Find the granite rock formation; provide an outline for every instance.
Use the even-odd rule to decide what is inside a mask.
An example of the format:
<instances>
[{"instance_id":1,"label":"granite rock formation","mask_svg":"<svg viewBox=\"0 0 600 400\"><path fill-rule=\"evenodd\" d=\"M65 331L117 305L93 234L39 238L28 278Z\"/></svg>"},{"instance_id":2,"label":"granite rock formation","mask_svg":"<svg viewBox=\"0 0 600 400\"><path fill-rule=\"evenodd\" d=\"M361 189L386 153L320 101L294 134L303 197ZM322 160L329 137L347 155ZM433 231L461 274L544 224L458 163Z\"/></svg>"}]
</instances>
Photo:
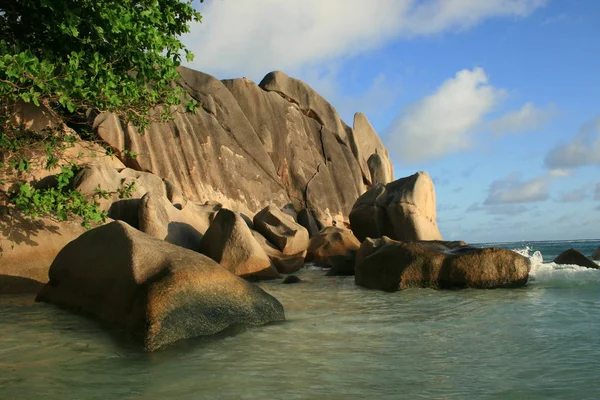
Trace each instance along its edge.
<instances>
[{"instance_id":1,"label":"granite rock formation","mask_svg":"<svg viewBox=\"0 0 600 400\"><path fill-rule=\"evenodd\" d=\"M386 236L396 240L408 241L423 240L442 240L436 221L436 200L433 182L426 172L419 172L411 176L399 179L386 185L380 184L375 185L357 200L350 214L350 222L353 232L361 242L368 237L375 238Z\"/></svg>"},{"instance_id":2,"label":"granite rock formation","mask_svg":"<svg viewBox=\"0 0 600 400\"><path fill-rule=\"evenodd\" d=\"M362 244L356 256L355 275L356 284L369 288L391 292L414 287L445 289L476 288L496 288L517 287L526 285L530 269L530 263L528 259L510 250L491 248L480 249L467 246L443 250L440 243L404 243L384 237L377 239L366 239Z\"/></svg>"},{"instance_id":3,"label":"granite rock formation","mask_svg":"<svg viewBox=\"0 0 600 400\"><path fill-rule=\"evenodd\" d=\"M258 287L234 275L204 255L162 241L145 234L120 221L116 221L89 231L70 243L58 254L49 271L49 280L35 300L54 304L92 316L102 321L124 328L149 351L156 350L178 340L217 333L235 324L259 325L285 319L283 307L277 300Z\"/></svg>"}]
</instances>

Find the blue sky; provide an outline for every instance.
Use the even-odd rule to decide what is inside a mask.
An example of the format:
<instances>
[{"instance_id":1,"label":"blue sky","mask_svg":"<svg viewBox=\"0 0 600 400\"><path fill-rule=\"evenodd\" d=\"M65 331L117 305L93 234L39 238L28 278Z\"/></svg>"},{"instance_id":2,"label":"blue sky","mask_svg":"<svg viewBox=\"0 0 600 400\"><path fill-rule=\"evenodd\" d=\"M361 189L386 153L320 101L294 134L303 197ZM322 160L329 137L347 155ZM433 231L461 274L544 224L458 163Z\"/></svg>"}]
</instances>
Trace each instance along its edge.
<instances>
[{"instance_id":1,"label":"blue sky","mask_svg":"<svg viewBox=\"0 0 600 400\"><path fill-rule=\"evenodd\" d=\"M258 83L271 70L281 70L310 84L335 106L351 126L354 112L364 111L390 151L397 179L423 169L433 177L436 189L439 227L445 239L460 239L472 242L600 238L600 47L600 0L299 0L208 0L196 5L204 17L183 40L197 56L191 66L220 78L249 77Z\"/></svg>"}]
</instances>

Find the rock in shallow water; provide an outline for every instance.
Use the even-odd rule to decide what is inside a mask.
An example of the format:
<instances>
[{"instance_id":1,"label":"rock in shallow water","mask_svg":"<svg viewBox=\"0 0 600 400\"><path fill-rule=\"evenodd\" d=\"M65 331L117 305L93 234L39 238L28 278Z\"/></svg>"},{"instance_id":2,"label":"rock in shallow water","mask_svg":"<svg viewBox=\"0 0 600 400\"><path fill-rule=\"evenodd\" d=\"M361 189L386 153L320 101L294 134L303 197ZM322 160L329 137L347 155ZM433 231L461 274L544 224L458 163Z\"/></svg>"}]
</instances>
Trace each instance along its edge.
<instances>
[{"instance_id":1,"label":"rock in shallow water","mask_svg":"<svg viewBox=\"0 0 600 400\"><path fill-rule=\"evenodd\" d=\"M441 250L436 242L434 247L421 243L402 243L384 237L380 239L368 239L363 242L356 256L355 281L359 286L391 292L413 287L426 287L444 289L473 288L492 288L517 287L526 285L530 268L529 259L509 250L492 248L482 249L462 247L451 250Z\"/></svg>"},{"instance_id":2,"label":"rock in shallow water","mask_svg":"<svg viewBox=\"0 0 600 400\"><path fill-rule=\"evenodd\" d=\"M600 260L600 247L598 247L595 251L592 256L592 259L597 261Z\"/></svg>"},{"instance_id":3,"label":"rock in shallow water","mask_svg":"<svg viewBox=\"0 0 600 400\"><path fill-rule=\"evenodd\" d=\"M157 239L136 230L123 222L116 221L85 233L64 247L51 265L48 281L35 300L50 303L89 315L124 328L149 351L153 351L178 340L217 333L235 324L260 325L285 319L283 307L277 300L258 287L230 273L208 257Z\"/></svg>"},{"instance_id":4,"label":"rock in shallow water","mask_svg":"<svg viewBox=\"0 0 600 400\"><path fill-rule=\"evenodd\" d=\"M581 266L587 268L600 269L600 267L593 261L580 252L574 249L568 249L555 258L553 262L557 264L565 264L576 265Z\"/></svg>"},{"instance_id":5,"label":"rock in shallow water","mask_svg":"<svg viewBox=\"0 0 600 400\"><path fill-rule=\"evenodd\" d=\"M309 244L306 261L315 263L316 265L324 267L335 268L336 271L330 275L354 275L354 263L355 255L360 246L360 242L356 238L350 230L336 227L326 227L318 234L312 237Z\"/></svg>"}]
</instances>

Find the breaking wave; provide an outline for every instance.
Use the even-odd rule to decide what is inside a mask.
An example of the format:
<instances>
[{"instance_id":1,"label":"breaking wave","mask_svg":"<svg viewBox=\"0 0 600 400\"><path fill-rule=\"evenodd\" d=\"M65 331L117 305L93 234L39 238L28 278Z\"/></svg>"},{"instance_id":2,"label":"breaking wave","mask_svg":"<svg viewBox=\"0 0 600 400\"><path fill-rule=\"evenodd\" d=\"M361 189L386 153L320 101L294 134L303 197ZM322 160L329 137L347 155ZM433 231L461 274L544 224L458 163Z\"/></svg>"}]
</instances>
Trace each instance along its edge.
<instances>
[{"instance_id":1,"label":"breaking wave","mask_svg":"<svg viewBox=\"0 0 600 400\"><path fill-rule=\"evenodd\" d=\"M539 251L534 251L529 245L522 248L513 249L511 250L526 257L531 261L531 269L528 284L556 285L575 284L580 285L592 283L600 283L600 269L595 269L587 268L576 265L567 265L557 264L553 262L544 262L542 253ZM599 266L599 262L595 261Z\"/></svg>"}]
</instances>

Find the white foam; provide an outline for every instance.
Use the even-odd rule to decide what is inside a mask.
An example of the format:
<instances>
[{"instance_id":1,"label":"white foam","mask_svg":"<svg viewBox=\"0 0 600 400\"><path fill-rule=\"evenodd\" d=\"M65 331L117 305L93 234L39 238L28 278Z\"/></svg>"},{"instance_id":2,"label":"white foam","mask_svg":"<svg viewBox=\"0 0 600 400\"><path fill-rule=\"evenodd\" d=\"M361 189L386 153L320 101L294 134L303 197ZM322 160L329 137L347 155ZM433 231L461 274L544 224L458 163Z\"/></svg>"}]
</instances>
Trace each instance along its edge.
<instances>
[{"instance_id":1,"label":"white foam","mask_svg":"<svg viewBox=\"0 0 600 400\"><path fill-rule=\"evenodd\" d=\"M543 255L539 250L531 253L533 248L527 247L512 250L530 259L531 265L531 269L528 283L533 284L553 285L554 284L575 284L600 283L600 270L596 269L582 267L577 265L564 265L551 262L547 263L543 263ZM600 263L596 262L599 266Z\"/></svg>"}]
</instances>

